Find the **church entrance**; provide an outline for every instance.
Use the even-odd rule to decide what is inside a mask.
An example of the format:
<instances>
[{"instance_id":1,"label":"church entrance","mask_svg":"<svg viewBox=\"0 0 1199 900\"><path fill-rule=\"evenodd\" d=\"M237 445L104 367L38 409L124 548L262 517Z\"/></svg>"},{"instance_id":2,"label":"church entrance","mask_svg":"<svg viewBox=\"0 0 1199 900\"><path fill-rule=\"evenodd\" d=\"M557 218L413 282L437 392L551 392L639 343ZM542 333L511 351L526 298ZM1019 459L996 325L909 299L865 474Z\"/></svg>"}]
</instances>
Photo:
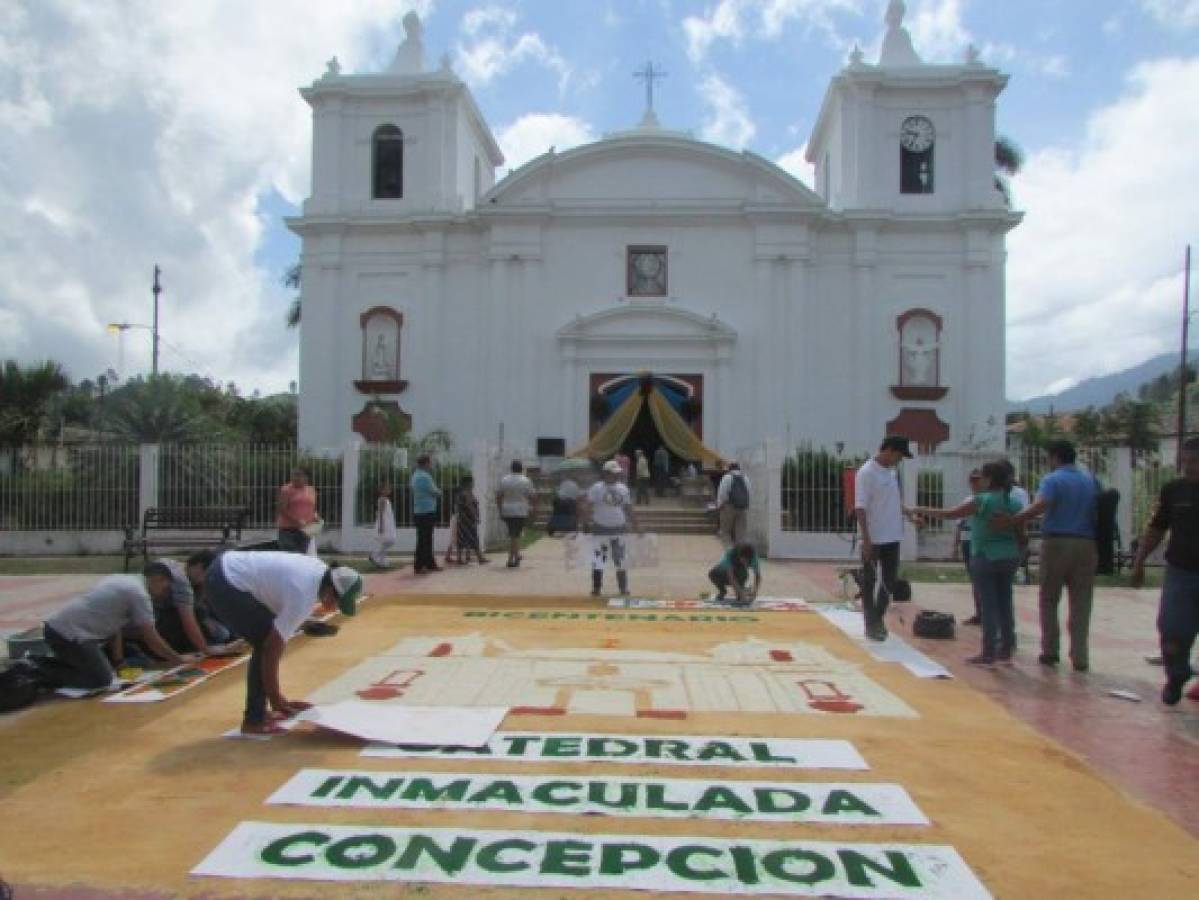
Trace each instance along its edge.
<instances>
[{"instance_id":1,"label":"church entrance","mask_svg":"<svg viewBox=\"0 0 1199 900\"><path fill-rule=\"evenodd\" d=\"M665 447L670 456L672 474L676 473L690 463L698 463L700 468L709 467L717 460L715 454L703 444L703 376L698 374L664 374L639 372L635 373L595 373L590 379L590 439L589 452L598 457L605 457L621 451L632 457L641 449L651 461L659 447Z\"/></svg>"}]
</instances>

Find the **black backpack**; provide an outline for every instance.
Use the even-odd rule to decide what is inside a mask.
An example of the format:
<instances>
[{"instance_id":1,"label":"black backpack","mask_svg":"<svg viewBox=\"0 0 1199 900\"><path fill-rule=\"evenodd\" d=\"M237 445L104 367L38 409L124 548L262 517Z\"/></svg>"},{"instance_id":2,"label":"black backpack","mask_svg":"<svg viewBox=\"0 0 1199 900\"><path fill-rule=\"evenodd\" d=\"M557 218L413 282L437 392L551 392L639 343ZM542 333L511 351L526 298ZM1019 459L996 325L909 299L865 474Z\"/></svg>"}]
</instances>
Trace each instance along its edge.
<instances>
[{"instance_id":1,"label":"black backpack","mask_svg":"<svg viewBox=\"0 0 1199 900\"><path fill-rule=\"evenodd\" d=\"M39 693L39 685L32 672L26 667L17 665L0 672L0 712L9 712L28 707L34 703Z\"/></svg>"},{"instance_id":2,"label":"black backpack","mask_svg":"<svg viewBox=\"0 0 1199 900\"><path fill-rule=\"evenodd\" d=\"M744 476L739 473L733 473L729 494L729 500L730 504L734 509L741 510L748 509L750 502L749 493L745 481Z\"/></svg>"},{"instance_id":3,"label":"black backpack","mask_svg":"<svg viewBox=\"0 0 1199 900\"><path fill-rule=\"evenodd\" d=\"M914 635L922 638L946 640L953 639L955 631L955 619L953 615L930 610L922 610L914 619L912 629Z\"/></svg>"}]
</instances>

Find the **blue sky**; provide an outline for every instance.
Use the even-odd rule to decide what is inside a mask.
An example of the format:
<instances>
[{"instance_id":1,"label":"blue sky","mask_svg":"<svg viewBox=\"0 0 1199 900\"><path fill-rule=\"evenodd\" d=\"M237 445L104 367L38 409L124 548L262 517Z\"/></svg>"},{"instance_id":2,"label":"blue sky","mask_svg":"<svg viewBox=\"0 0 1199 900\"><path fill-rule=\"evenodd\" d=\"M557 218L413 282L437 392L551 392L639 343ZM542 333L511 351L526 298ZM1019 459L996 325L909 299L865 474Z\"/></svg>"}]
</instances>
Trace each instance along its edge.
<instances>
[{"instance_id":1,"label":"blue sky","mask_svg":"<svg viewBox=\"0 0 1199 900\"><path fill-rule=\"evenodd\" d=\"M11 0L0 5L0 322L5 356L62 358L74 377L91 376L116 363L115 339L103 330L107 321L147 321L149 272L156 261L165 269L164 332L181 353L164 352L165 364L267 390L283 389L296 373L296 338L279 325L290 296L277 282L299 249L281 222L307 194L310 119L296 88L318 76L335 53L348 73L384 68L401 36L400 17L414 6L423 16L429 66L445 53L474 94L512 164L635 124L641 113L643 90L631 74L649 59L669 73L655 91L661 123L731 147L747 147L805 178L802 151L827 84L855 42L875 59L886 0L524 0L518 3L453 0L174 0ZM1130 365L1175 346L1184 247L1199 220L1199 43L1199 0L908 0L907 24L926 62L955 62L973 42L987 61L1013 76L999 103L999 128L1027 151L1028 165L1015 184L1016 202L1029 216L1009 241L1009 397L1026 396ZM148 349L133 331L126 338L127 375L148 365Z\"/></svg>"}]
</instances>

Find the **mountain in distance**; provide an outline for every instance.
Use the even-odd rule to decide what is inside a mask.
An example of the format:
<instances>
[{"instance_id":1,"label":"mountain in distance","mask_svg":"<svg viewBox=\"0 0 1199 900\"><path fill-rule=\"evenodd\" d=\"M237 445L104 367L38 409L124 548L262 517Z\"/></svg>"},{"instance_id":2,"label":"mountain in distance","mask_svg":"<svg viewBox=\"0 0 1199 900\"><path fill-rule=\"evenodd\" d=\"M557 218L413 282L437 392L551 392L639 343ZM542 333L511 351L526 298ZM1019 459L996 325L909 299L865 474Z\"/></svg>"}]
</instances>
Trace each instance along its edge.
<instances>
[{"instance_id":1,"label":"mountain in distance","mask_svg":"<svg viewBox=\"0 0 1199 900\"><path fill-rule=\"evenodd\" d=\"M1087 379L1072 387L1055 394L1037 396L1023 401L1008 401L1008 412L1027 411L1036 414L1047 414L1051 408L1057 413L1076 411L1090 407L1101 408L1113 402L1119 394L1124 393L1134 398L1139 387L1163 374L1173 372L1179 364L1179 356L1175 353L1167 353L1152 358L1138 365L1122 371L1103 376Z\"/></svg>"}]
</instances>

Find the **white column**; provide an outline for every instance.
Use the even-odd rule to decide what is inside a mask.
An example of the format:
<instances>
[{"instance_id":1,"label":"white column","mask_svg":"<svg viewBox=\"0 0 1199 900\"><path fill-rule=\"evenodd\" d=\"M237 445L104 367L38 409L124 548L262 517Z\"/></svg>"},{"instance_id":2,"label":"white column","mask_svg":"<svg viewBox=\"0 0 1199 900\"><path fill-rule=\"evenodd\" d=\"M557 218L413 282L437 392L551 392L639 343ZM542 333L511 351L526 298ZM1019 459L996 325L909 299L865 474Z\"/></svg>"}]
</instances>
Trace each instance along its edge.
<instances>
[{"instance_id":1,"label":"white column","mask_svg":"<svg viewBox=\"0 0 1199 900\"><path fill-rule=\"evenodd\" d=\"M352 435L342 448L342 471L341 526L339 543L337 548L338 552L346 553L362 548L357 540L357 489L359 478L361 440Z\"/></svg>"},{"instance_id":2,"label":"white column","mask_svg":"<svg viewBox=\"0 0 1199 900\"><path fill-rule=\"evenodd\" d=\"M139 448L139 475L138 514L139 522L143 520L146 510L159 506L159 478L160 444L141 444Z\"/></svg>"}]
</instances>

